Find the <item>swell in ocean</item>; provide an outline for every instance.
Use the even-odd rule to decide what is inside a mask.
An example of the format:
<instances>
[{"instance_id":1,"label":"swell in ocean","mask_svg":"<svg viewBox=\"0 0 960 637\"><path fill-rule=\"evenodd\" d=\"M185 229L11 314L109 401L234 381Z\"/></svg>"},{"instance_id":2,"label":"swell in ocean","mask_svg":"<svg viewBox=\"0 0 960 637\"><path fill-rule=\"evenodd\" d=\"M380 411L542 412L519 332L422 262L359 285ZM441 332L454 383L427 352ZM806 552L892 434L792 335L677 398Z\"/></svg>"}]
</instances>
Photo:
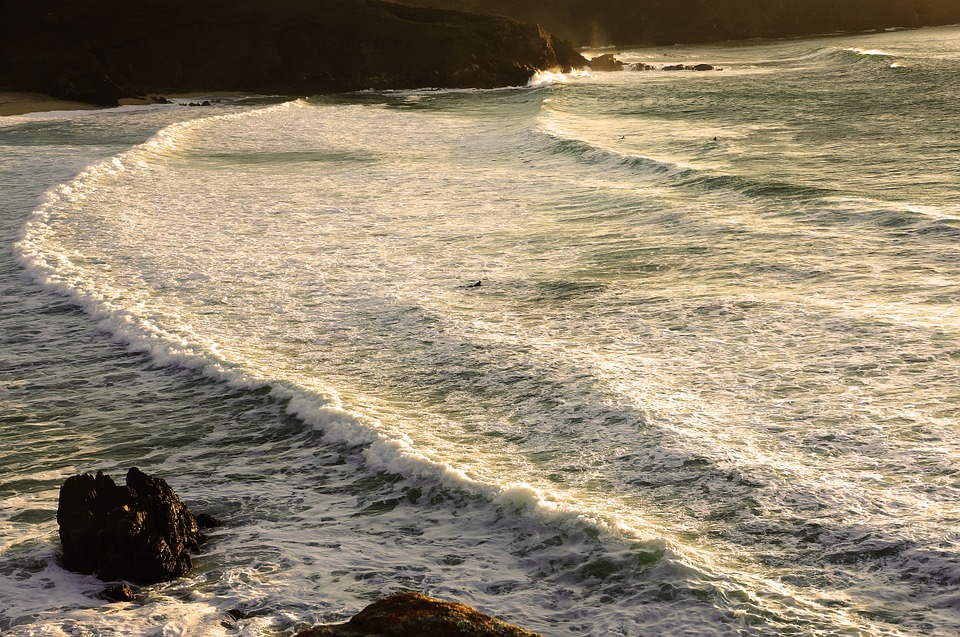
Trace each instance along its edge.
<instances>
[{"instance_id":1,"label":"swell in ocean","mask_svg":"<svg viewBox=\"0 0 960 637\"><path fill-rule=\"evenodd\" d=\"M17 438L11 458L34 458L15 477L10 505L37 513L8 517L1 569L17 582L0 625L18 634L95 631L101 634L258 634L347 617L366 600L410 588L463 601L545 634L949 634L955 625L956 413L956 191L941 169L957 150L940 132L950 127L948 76L957 58L938 30L823 42L625 52L629 59L716 62L725 71L594 74L508 91L371 93L262 106L227 106L212 116L162 122L146 142L107 156L46 195L16 246L18 260L54 310L14 344L34 360L52 359L41 334L70 360L47 381L28 370L5 390L27 406L30 386L82 392L124 426L96 422L63 400L44 425L24 408L22 430L44 431L69 450L46 473L26 438ZM165 475L179 491L229 522L190 578L151 589L146 603L119 611L92 601L96 580L67 574L56 565L54 484L72 471L119 468L134 462ZM95 116L22 128L59 151L65 131L79 136ZM77 323L77 305L100 331L75 343L54 326ZM944 115L904 125L921 92L927 85L925 112ZM7 296L26 305L28 285L12 278ZM12 148L24 143L14 128L2 140ZM123 126L146 115L115 115Z\"/></svg>"},{"instance_id":2,"label":"swell in ocean","mask_svg":"<svg viewBox=\"0 0 960 637\"><path fill-rule=\"evenodd\" d=\"M657 596L667 595L669 599L704 595L717 601L733 593L736 607L752 608L761 615L776 614L765 606L780 606L779 602L752 596L743 584L715 574L713 561L648 523L644 529L629 525L581 501L542 491L524 482L499 484L482 481L418 448L407 436L386 433L375 419L346 407L335 391L323 385L303 387L227 358L216 343L177 319L177 313L164 308L152 309L144 290L116 289L88 267L105 264L57 244L56 219L75 214L77 204L87 202L102 180L123 180L126 173L178 155L178 132L203 125L204 119L172 124L141 145L88 168L70 182L53 190L27 223L23 237L16 245L22 267L49 290L68 297L88 314L104 332L131 352L146 354L154 367L175 366L265 399L322 436L322 447L356 455L363 472L389 485L402 481L398 497L377 501L358 511L361 516L391 511L401 500L418 505L425 492L443 504L443 511L453 499L455 510L481 508L482 513L470 512L470 517L507 516L512 533L538 538L555 533L533 547L519 550L538 553L536 562L546 560L552 549L559 549L548 570L555 578L597 582L599 591L608 588L600 582L641 578L628 586L616 584L617 597L629 598L656 581ZM211 118L217 121L238 121L288 109L311 108L301 101ZM812 602L807 612L812 621L821 611ZM693 593L685 590L690 579L699 583ZM786 609L787 623L799 621ZM665 582L671 582L668 594L662 591ZM750 587L755 576L744 575ZM250 154L245 152L242 161L250 162ZM738 610L746 618L750 612Z\"/></svg>"}]
</instances>

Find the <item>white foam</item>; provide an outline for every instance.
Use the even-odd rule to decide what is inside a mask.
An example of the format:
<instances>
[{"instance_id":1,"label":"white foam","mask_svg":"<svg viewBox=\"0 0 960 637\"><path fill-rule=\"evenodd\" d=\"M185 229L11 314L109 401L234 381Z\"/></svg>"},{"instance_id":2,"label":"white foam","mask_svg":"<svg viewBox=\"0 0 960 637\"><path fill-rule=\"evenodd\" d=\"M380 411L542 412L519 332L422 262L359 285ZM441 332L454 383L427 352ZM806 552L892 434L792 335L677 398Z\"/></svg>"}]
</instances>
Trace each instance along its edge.
<instances>
[{"instance_id":1,"label":"white foam","mask_svg":"<svg viewBox=\"0 0 960 637\"><path fill-rule=\"evenodd\" d=\"M865 56L873 56L888 57L892 57L892 54L878 49L847 48L846 50Z\"/></svg>"},{"instance_id":2,"label":"white foam","mask_svg":"<svg viewBox=\"0 0 960 637\"><path fill-rule=\"evenodd\" d=\"M443 460L443 455L413 442L406 434L367 416L345 409L338 394L328 387L314 393L267 374L243 361L223 355L217 342L182 322L175 312L153 313L142 291L117 289L82 263L88 258L59 245L55 224L64 203L68 208L81 203L106 180L123 178L131 162L139 167L143 155L165 158L176 154L184 140L203 122L243 119L279 109L297 107L300 103L289 103L264 109L175 124L164 129L142 145L88 168L73 180L53 190L25 225L22 238L15 245L21 264L36 279L54 291L71 297L96 321L100 328L133 351L148 354L157 366L175 366L196 371L240 389L271 387L274 395L288 401L288 412L323 431L333 441L350 446L364 446L363 455L370 469L432 479L451 488L465 490L492 500L499 498L502 490L495 482L486 482ZM538 516L555 517L560 507L547 499L530 495L530 511ZM592 525L601 519L572 508L567 515ZM517 489L508 485L502 493L511 494Z\"/></svg>"},{"instance_id":3,"label":"white foam","mask_svg":"<svg viewBox=\"0 0 960 637\"><path fill-rule=\"evenodd\" d=\"M579 69L564 73L552 71L537 71L528 81L527 88L541 88L556 84L568 84L579 79L592 77L589 69Z\"/></svg>"},{"instance_id":4,"label":"white foam","mask_svg":"<svg viewBox=\"0 0 960 637\"><path fill-rule=\"evenodd\" d=\"M611 179L608 166L642 157L565 136L573 153L594 153L600 170L576 170L557 179L544 170L533 188L549 195L530 199L526 184L503 171L478 177L461 146L489 151L492 137L461 113L434 116L355 106L321 112L317 118L278 118L256 136L245 126L212 126L213 119L162 131L149 143L95 167L51 195L51 203L31 221L18 248L30 273L83 305L107 332L159 363L186 367L242 388L268 387L302 421L324 433L326 441L351 447L366 472L396 474L486 500L510 521L528 518L554 527L598 529L607 548L624 538L666 546L667 563L689 566L692 579L713 580L800 600L798 593L764 582L751 547L726 555L732 544L682 527L697 515L670 520L662 502L630 484L630 458L644 454L662 479L690 457L711 465L694 479L725 495L744 473L778 472L783 480L751 497L771 507L785 507L786 496L837 509L857 504L863 491L882 487L867 460L859 477L797 449L791 437L771 434L771 421L794 406L790 401L750 400L779 377L801 376L820 355L803 347L814 322L829 314L832 343L845 322L822 287L810 302L809 287L769 285L758 268L753 274L706 290L684 272L666 277L626 269L631 285L601 269L600 256L678 241L738 255L741 244L714 230L724 224L747 227L734 203L653 186L635 177ZM332 148L368 159L387 143L404 149L381 165L319 162L305 168L294 188L269 188L295 172L288 164L215 174L235 187L256 186L232 197L205 181L190 192L187 179L169 179L192 197L214 199L195 216L215 219L183 255L184 268L141 287L137 276L152 276L151 262L132 258L127 280L111 274L119 259L74 248L58 235L66 215L81 215L104 203L103 217L120 217L109 229L126 229L140 205L165 197L169 190L148 188L184 155L184 177L210 168L209 162L192 161L200 142L213 153L222 146L239 157ZM383 373L434 374L449 410L400 397L397 409L363 393L363 385L332 381L324 347L354 351L343 359L375 386ZM591 189L629 192L629 221L581 224L599 198L582 197ZM807 434L811 420L861 407L853 395L838 399L824 390L796 429ZM237 293L243 287L279 288L288 284L279 269L309 273L303 290L252 297ZM743 213L770 235L803 224L750 208ZM458 407L483 392L507 394L496 415ZM199 303L187 308L186 291L219 287L224 312ZM494 272L493 285L466 292L449 281L476 271ZM678 268L726 268L707 251L676 259ZM557 139L583 122L546 119L541 132ZM569 281L591 283L589 304L578 294L550 296ZM424 149L443 152L454 168L437 177ZM787 246L765 268L805 267ZM302 310L304 323L259 325ZM450 369L469 372L457 387L438 376ZM276 236L306 248L266 264L286 247ZM537 148L563 146L525 132L510 141L534 139ZM881 452L880 430L867 438L870 459ZM262 197L249 219L241 217L245 197ZM581 210L552 206L555 199L579 197ZM156 247L165 251L194 236L186 231ZM108 187L112 182L133 184L110 203ZM231 314L258 317L220 330ZM329 310L338 294L353 313ZM265 220L287 214L281 233ZM143 223L130 232L148 234L159 224ZM805 493L809 484L827 494L820 500ZM669 537L695 537L702 550ZM667 223L679 231L670 238L658 233ZM194 215L184 214L171 221L190 226ZM465 234L474 252L456 250ZM518 310L524 304L537 306L532 317ZM814 617L824 609L798 602ZM756 315L734 306L748 300ZM567 474L549 475L555 461ZM533 256L522 250L539 237ZM562 441L560 452L540 442ZM323 341L331 330L344 342ZM657 208L656 197L667 199L667 210ZM653 287L663 298L646 302ZM313 191L303 184L326 179ZM374 125L383 139L369 140ZM772 344L756 337L776 333ZM328 224L334 231L307 233ZM424 263L447 272L438 277ZM169 623L175 633L188 624ZM468 233L448 232L467 224ZM734 501L749 489L733 490Z\"/></svg>"},{"instance_id":5,"label":"white foam","mask_svg":"<svg viewBox=\"0 0 960 637\"><path fill-rule=\"evenodd\" d=\"M568 80L567 76L561 73L543 71L539 71L529 78L527 86L530 88L540 88L551 85L555 83L566 83Z\"/></svg>"}]
</instances>

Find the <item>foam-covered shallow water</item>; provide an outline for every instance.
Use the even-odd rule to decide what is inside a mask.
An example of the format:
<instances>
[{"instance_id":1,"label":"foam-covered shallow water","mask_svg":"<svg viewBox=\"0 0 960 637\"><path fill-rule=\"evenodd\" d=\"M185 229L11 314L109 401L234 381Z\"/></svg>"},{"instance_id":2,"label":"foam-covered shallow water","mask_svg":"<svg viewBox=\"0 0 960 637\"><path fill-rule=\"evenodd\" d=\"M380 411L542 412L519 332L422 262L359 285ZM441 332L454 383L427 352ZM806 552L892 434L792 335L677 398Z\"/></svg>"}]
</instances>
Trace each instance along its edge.
<instances>
[{"instance_id":1,"label":"foam-covered shallow water","mask_svg":"<svg viewBox=\"0 0 960 637\"><path fill-rule=\"evenodd\" d=\"M958 323L960 211L957 91L960 39L956 28L750 45L624 51L621 58L650 65L711 63L722 72L658 71L542 76L525 90L371 93L285 102L239 101L202 109L160 106L80 115L8 118L0 128L3 250L0 254L0 425L5 443L0 451L0 631L17 635L274 635L311 623L341 620L385 593L412 590L462 601L546 635L951 635L960 630L958 610ZM59 568L55 513L58 486L73 473L101 470L119 476L131 465L164 476L192 508L224 520L190 577L148 588L142 602L111 606L94 598L102 584Z\"/></svg>"}]
</instances>

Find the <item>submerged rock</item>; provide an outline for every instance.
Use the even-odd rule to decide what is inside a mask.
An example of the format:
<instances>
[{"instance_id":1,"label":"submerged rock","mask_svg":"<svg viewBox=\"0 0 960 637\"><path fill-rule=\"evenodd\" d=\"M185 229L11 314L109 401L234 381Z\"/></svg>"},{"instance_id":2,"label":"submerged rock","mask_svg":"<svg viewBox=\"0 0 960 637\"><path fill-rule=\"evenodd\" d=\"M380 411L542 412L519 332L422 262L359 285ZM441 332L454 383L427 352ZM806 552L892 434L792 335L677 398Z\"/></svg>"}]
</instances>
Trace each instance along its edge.
<instances>
[{"instance_id":1,"label":"submerged rock","mask_svg":"<svg viewBox=\"0 0 960 637\"><path fill-rule=\"evenodd\" d=\"M314 627L298 633L297 637L518 637L540 637L534 633L486 615L466 605L438 600L416 593L405 593L384 598L365 608L349 621L343 624Z\"/></svg>"},{"instance_id":2,"label":"submerged rock","mask_svg":"<svg viewBox=\"0 0 960 637\"><path fill-rule=\"evenodd\" d=\"M126 583L113 585L102 590L98 595L99 598L110 602L131 602L136 600L136 591Z\"/></svg>"},{"instance_id":3,"label":"submerged rock","mask_svg":"<svg viewBox=\"0 0 960 637\"><path fill-rule=\"evenodd\" d=\"M223 522L206 513L200 513L195 516L199 528L204 529L216 528L223 526Z\"/></svg>"},{"instance_id":4,"label":"submerged rock","mask_svg":"<svg viewBox=\"0 0 960 637\"><path fill-rule=\"evenodd\" d=\"M93 573L103 580L127 580L143 584L156 583L185 575L192 566L190 551L196 551L205 538L199 529L196 519L163 479L146 475L136 468L131 468L126 475L126 486L117 486L112 478L102 473L77 475L67 479L61 488L57 516L63 551L63 564L67 569L83 573Z\"/></svg>"},{"instance_id":5,"label":"submerged rock","mask_svg":"<svg viewBox=\"0 0 960 637\"><path fill-rule=\"evenodd\" d=\"M661 71L704 71L723 70L710 64L702 63L693 65L675 64L664 65L659 67L640 63L642 64L635 64L630 66L631 70L642 71L660 70Z\"/></svg>"}]
</instances>

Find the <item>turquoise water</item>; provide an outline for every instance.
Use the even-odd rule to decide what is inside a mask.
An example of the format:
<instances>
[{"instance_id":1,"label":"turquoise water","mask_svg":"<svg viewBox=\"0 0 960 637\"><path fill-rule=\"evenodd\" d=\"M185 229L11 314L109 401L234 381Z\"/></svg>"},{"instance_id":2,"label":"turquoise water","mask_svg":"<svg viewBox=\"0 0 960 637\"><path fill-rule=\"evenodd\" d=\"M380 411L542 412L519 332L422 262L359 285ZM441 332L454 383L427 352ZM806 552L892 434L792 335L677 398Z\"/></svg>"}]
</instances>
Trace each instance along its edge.
<instances>
[{"instance_id":1,"label":"turquoise water","mask_svg":"<svg viewBox=\"0 0 960 637\"><path fill-rule=\"evenodd\" d=\"M952 635L958 631L958 416L960 175L960 29L947 28L794 41L618 52L623 60L655 65L711 63L722 71L589 73L537 77L529 87L491 91L366 93L301 100L242 100L202 109L162 106L6 119L0 128L3 250L0 256L0 424L5 442L0 461L0 630L19 635L274 635L311 623L341 620L379 596L406 589L456 599L547 635ZM225 520L191 577L148 589L145 602L123 607L95 600L100 582L59 568L55 513L58 484L74 473L99 470L120 474L130 465L165 476L191 507Z\"/></svg>"}]
</instances>

